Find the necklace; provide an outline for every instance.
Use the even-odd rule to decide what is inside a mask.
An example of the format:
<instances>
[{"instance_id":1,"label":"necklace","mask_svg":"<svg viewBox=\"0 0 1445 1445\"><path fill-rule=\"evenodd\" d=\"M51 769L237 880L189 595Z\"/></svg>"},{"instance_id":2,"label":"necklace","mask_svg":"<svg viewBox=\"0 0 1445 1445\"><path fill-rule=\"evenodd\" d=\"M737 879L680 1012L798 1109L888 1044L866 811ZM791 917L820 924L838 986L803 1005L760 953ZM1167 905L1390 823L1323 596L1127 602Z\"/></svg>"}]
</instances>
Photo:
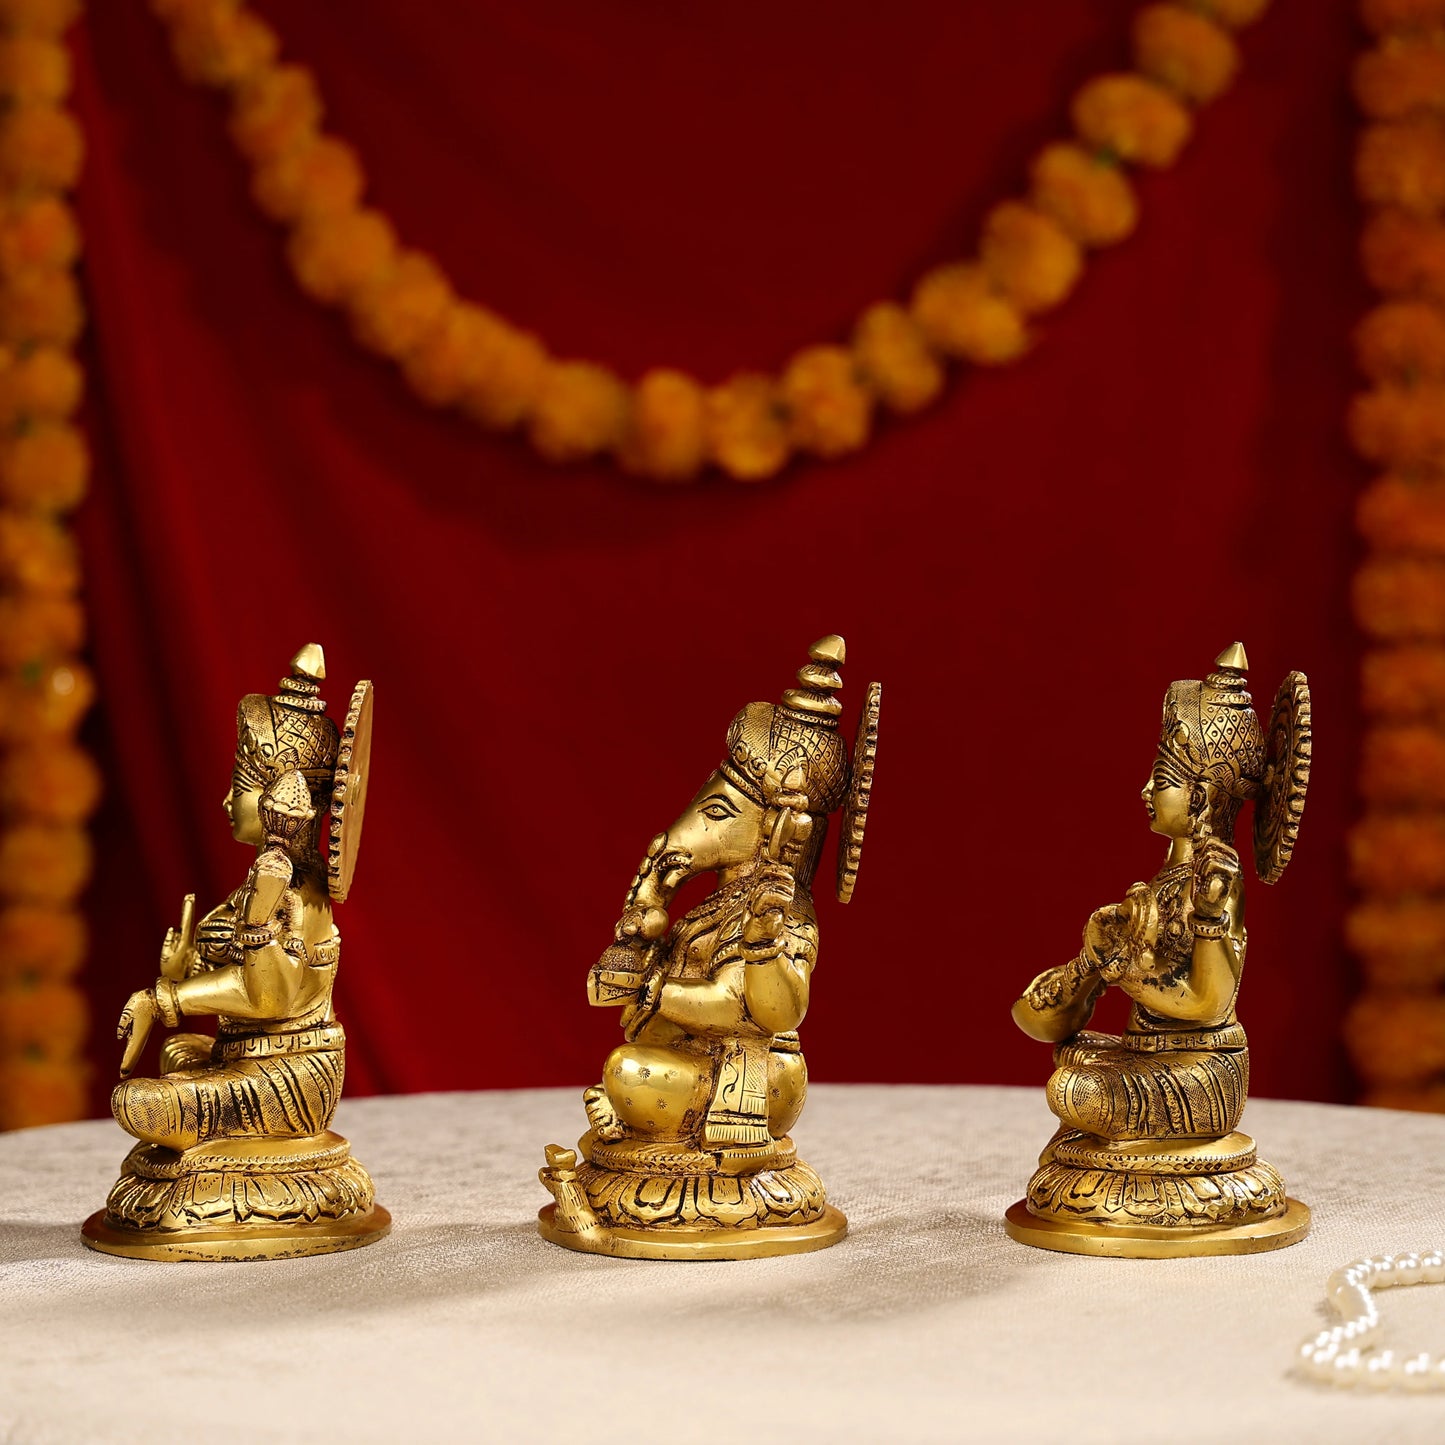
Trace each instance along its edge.
<instances>
[{"instance_id":1,"label":"necklace","mask_svg":"<svg viewBox=\"0 0 1445 1445\"><path fill-rule=\"evenodd\" d=\"M1358 1260L1330 1276L1325 1292L1342 1321L1301 1344L1298 1369L1308 1378L1346 1388L1362 1384L1375 1389L1401 1388L1412 1392L1445 1390L1445 1357L1422 1352L1408 1356L1390 1349L1375 1349L1382 1325L1370 1290L1420 1283L1445 1283L1445 1252L1437 1248L1424 1253L1377 1256Z\"/></svg>"}]
</instances>

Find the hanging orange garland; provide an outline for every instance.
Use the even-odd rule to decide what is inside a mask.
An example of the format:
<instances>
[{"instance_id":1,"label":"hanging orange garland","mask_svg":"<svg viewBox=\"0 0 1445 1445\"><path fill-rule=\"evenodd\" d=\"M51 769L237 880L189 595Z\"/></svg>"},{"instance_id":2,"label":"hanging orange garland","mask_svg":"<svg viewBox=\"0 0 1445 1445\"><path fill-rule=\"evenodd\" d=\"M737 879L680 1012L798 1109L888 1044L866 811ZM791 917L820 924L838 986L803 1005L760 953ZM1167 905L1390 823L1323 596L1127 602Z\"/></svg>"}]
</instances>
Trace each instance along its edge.
<instances>
[{"instance_id":1,"label":"hanging orange garland","mask_svg":"<svg viewBox=\"0 0 1445 1445\"><path fill-rule=\"evenodd\" d=\"M1366 119L1356 155L1356 188L1368 208L1361 246L1363 270L1382 300L1360 321L1354 336L1359 367L1371 386L1352 402L1348 426L1357 452L1383 470L1360 497L1356 524L1369 549L1355 578L1354 611L1368 642L1361 673L1365 723L1360 782L1364 812L1350 839L1353 874L1362 896L1346 921L1348 941L1361 962L1365 986L1347 1021L1346 1038L1370 1103L1445 1111L1445 0L1362 0L1361 16L1376 40L1354 67L1355 94Z\"/></svg>"},{"instance_id":2,"label":"hanging orange garland","mask_svg":"<svg viewBox=\"0 0 1445 1445\"><path fill-rule=\"evenodd\" d=\"M84 632L77 547L65 521L86 488L89 453L73 422L84 379L71 350L84 322L75 270L80 244L77 220L65 198L80 170L84 148L78 124L62 103L70 88L70 60L61 38L80 10L78 0L0 0L0 1129L79 1118L85 1111L85 1000L72 981L86 951L85 927L76 904L90 871L90 848L84 825L100 794L100 773L74 736L94 694L89 672L77 658Z\"/></svg>"},{"instance_id":3,"label":"hanging orange garland","mask_svg":"<svg viewBox=\"0 0 1445 1445\"><path fill-rule=\"evenodd\" d=\"M365 177L354 149L320 129L323 106L313 74L303 66L277 63L278 39L240 0L151 0L152 8L169 23L174 54L186 78L229 94L232 138L253 166L253 193L262 210L289 229L288 258L300 286L315 299L346 311L358 341L396 363L417 395L434 406L457 408L489 430L523 428L541 457L558 464L608 454L626 471L661 481L687 481L710 463L740 482L770 478L798 452L828 459L857 451L868 439L876 405L903 416L927 407L942 391L947 361L1002 365L1022 356L1030 344L1029 318L1059 305L1079 281L1087 249L1122 242L1135 227L1137 210L1126 168L1170 166L1191 135L1194 110L1228 88L1240 61L1232 31L1259 18L1269 0L1173 0L1145 5L1134 18L1135 71L1093 78L1073 99L1075 139L1049 145L1033 160L1029 198L1002 202L988 214L977 258L933 269L919 280L908 306L882 301L863 312L848 345L822 344L797 351L778 376L744 372L710 388L679 370L655 368L630 386L603 364L553 358L540 340L485 308L459 298L434 260L401 244L388 217L362 204Z\"/></svg>"}]
</instances>

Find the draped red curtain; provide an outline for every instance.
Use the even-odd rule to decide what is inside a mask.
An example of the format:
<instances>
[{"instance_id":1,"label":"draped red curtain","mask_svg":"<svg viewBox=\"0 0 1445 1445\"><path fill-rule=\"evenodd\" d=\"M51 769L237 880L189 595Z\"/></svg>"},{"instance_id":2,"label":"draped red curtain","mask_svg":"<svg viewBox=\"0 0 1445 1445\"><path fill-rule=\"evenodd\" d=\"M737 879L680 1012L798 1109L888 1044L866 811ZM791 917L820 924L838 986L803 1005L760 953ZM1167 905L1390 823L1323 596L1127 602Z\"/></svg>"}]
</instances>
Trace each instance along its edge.
<instances>
[{"instance_id":1,"label":"draped red curtain","mask_svg":"<svg viewBox=\"0 0 1445 1445\"><path fill-rule=\"evenodd\" d=\"M1339 425L1351 384L1347 331L1362 304L1352 257L1347 66L1356 37L1347 0L1282 0L1242 38L1246 65L1176 169L1143 179L1139 234L1101 256L1021 364L959 377L942 403L840 464L799 464L774 483L651 487L599 466L549 469L522 445L428 410L290 282L278 235L254 209L217 100L184 85L144 4L88 6L78 101L90 148L83 188L97 484L81 519L102 703L94 727L111 779L93 899L97 1089L113 1078L112 1021L127 993L153 979L160 936L191 888L209 905L240 881L248 859L221 819L239 694L272 688L301 642L325 644L333 710L361 675L377 684L377 739L366 836L354 894L338 916L345 943L337 1003L349 1035L352 1092L590 1082L615 1035L616 1013L588 1010L583 988L642 850L719 758L727 720L746 701L776 698L818 634L846 635L848 724L869 678L885 685L875 804L856 902L820 901L821 954L804 1041L816 1080L1040 1082L1048 1057L1010 1024L1007 1006L1034 973L1071 955L1086 914L1159 866L1140 803L1165 687L1243 639L1263 708L1286 669L1303 668L1315 687L1316 776L1294 865L1277 889L1250 888L1252 946L1242 997L1259 1093L1346 1097L1338 1030L1349 981L1339 942L1355 726L1348 598L1350 497L1359 480ZM669 363L716 381L736 367L774 367L802 343L840 338L859 309L972 246L983 211L1023 186L1028 155L1067 129L1068 96L1089 75L1128 64L1129 2L823 4L449 4L273 0L258 7L323 86L330 128L362 151L377 204L469 294L544 335L557 353L606 360L627 374Z\"/></svg>"}]
</instances>

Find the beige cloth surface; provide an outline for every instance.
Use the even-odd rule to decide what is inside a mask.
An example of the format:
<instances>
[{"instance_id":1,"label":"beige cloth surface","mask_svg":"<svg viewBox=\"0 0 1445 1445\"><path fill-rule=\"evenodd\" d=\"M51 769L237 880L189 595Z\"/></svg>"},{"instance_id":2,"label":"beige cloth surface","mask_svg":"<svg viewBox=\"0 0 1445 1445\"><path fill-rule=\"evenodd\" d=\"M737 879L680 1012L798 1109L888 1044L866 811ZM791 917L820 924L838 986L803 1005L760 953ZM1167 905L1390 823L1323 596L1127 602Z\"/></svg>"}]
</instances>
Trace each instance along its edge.
<instances>
[{"instance_id":1,"label":"beige cloth surface","mask_svg":"<svg viewBox=\"0 0 1445 1445\"><path fill-rule=\"evenodd\" d=\"M891 1441L1150 1442L1176 1440L1445 1442L1445 1397L1374 1396L1297 1382L1289 1373L1298 1341L1326 1322L1323 1288L1330 1271L1360 1254L1445 1245L1445 1118L1306 1104L1252 1102L1244 1123L1316 1216L1312 1236L1292 1249L1252 1257L1150 1262L1081 1258L1026 1249L1005 1237L999 1216L1021 1192L1052 1123L1039 1092L1012 1088L815 1087L795 1138L852 1224L849 1238L831 1250L786 1259L709 1263L630 1262L580 1255L546 1244L535 1232L543 1144L573 1142L583 1121L577 1089L348 1101L338 1117L396 1220L390 1238L361 1251L273 1264L149 1264L90 1253L79 1244L78 1222L103 1201L128 1141L109 1121L0 1135L0 1442L226 1442L535 1441ZM1445 1352L1445 1285L1381 1294L1388 1344Z\"/></svg>"}]
</instances>

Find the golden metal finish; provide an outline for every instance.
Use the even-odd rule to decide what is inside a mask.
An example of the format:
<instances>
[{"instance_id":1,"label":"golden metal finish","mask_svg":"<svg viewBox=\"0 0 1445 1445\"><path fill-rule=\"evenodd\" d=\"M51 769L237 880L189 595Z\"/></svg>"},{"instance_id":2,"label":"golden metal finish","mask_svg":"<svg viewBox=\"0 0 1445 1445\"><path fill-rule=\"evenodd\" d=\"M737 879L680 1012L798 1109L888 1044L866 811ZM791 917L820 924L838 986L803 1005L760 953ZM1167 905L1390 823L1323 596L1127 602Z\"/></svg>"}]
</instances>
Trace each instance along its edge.
<instances>
[{"instance_id":1,"label":"golden metal finish","mask_svg":"<svg viewBox=\"0 0 1445 1445\"><path fill-rule=\"evenodd\" d=\"M1033 1213L1025 1199L1008 1208L1005 1219L1007 1233L1018 1242L1054 1251L1119 1258L1155 1259L1262 1253L1296 1244L1308 1234L1311 1218L1308 1207L1290 1198L1284 1213L1256 1223L1192 1231L1182 1235L1178 1229L1140 1226L1121 1232L1086 1223L1074 1223L1055 1217L1041 1217Z\"/></svg>"},{"instance_id":2,"label":"golden metal finish","mask_svg":"<svg viewBox=\"0 0 1445 1445\"><path fill-rule=\"evenodd\" d=\"M356 685L341 733L331 808L332 822L328 861L328 891L335 902L345 902L350 889L363 826L370 757L373 708L373 684L364 680Z\"/></svg>"},{"instance_id":3,"label":"golden metal finish","mask_svg":"<svg viewBox=\"0 0 1445 1445\"><path fill-rule=\"evenodd\" d=\"M876 756L878 721L882 687L876 682L869 685L860 717L852 759L852 774L848 796L841 818L841 830L837 853L836 897L843 903L851 901L859 872Z\"/></svg>"},{"instance_id":4,"label":"golden metal finish","mask_svg":"<svg viewBox=\"0 0 1445 1445\"><path fill-rule=\"evenodd\" d=\"M1019 1242L1065 1252L1146 1258L1259 1252L1295 1243L1309 1230L1309 1210L1287 1196L1280 1174L1257 1156L1253 1140L1237 1130L1248 1089L1248 1043L1235 1009L1245 956L1243 869L1232 842L1241 805L1254 801L1256 869L1264 882L1278 881L1294 851L1309 778L1311 741L1309 689L1303 673L1289 673L1278 692L1268 735L1261 728L1245 684L1247 661L1242 644L1233 644L1204 681L1175 682L1168 691L1155 765L1142 793L1152 830L1170 839L1164 867L1149 883L1134 883L1120 903L1094 911L1077 957L1036 977L1013 1008L1014 1021L1030 1036L1056 1045L1047 1101L1060 1122L1021 1201L1007 1211L1005 1228ZM1134 1005L1122 1038L1085 1030L1097 1002L1109 985L1120 986Z\"/></svg>"},{"instance_id":5,"label":"golden metal finish","mask_svg":"<svg viewBox=\"0 0 1445 1445\"><path fill-rule=\"evenodd\" d=\"M371 1178L330 1126L344 1078L345 1039L331 1003L341 939L332 919L332 896L346 896L360 835L371 724L371 686L358 684L342 736L325 713L318 686L326 671L320 647L312 643L298 653L276 696L247 695L239 706L233 783L224 803L234 836L257 850L243 885L196 924L194 895L186 896L180 928L167 931L156 984L130 996L116 1032L126 1042L111 1109L120 1125L137 1140L103 1209L87 1220L81 1232L87 1245L104 1252L151 1260L279 1259L355 1248L380 1238L391 1227L388 1212L375 1204ZM184 1014L218 1017L217 1034L174 1033L161 1047L159 1078L130 1078L155 1023L174 1029ZM332 867L323 862L320 834L329 809L333 815Z\"/></svg>"},{"instance_id":6,"label":"golden metal finish","mask_svg":"<svg viewBox=\"0 0 1445 1445\"><path fill-rule=\"evenodd\" d=\"M727 755L672 826L654 838L629 890L612 942L588 976L588 998L596 1006L621 1006L625 1043L608 1056L600 1083L583 1094L589 1128L576 1151L548 1145L540 1179L555 1199L538 1216L543 1237L570 1249L630 1258L737 1259L821 1249L844 1237L846 1222L787 1136L802 1111L808 1082L797 1031L806 1011L819 937L811 893L830 813L845 809L838 894L846 903L856 880L875 757L880 688L870 685L853 760L838 728L844 640L831 635L816 642L780 704L750 703L727 731ZM672 898L689 878L714 873L715 891L674 924L667 911Z\"/></svg>"}]
</instances>

